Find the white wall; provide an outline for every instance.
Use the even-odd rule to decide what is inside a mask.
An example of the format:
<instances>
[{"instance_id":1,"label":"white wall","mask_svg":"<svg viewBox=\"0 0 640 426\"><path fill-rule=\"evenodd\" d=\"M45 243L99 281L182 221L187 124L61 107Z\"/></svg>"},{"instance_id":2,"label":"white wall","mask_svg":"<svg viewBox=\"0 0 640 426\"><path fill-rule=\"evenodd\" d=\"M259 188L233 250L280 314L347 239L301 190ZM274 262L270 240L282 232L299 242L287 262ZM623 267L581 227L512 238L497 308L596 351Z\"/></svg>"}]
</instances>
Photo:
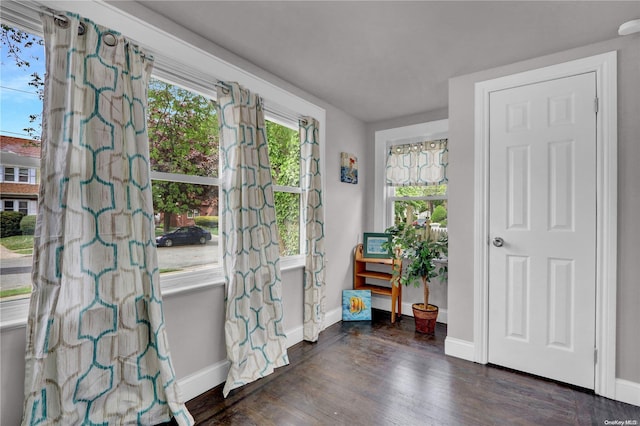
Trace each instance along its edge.
<instances>
[{"instance_id":1,"label":"white wall","mask_svg":"<svg viewBox=\"0 0 640 426\"><path fill-rule=\"evenodd\" d=\"M474 153L474 83L486 80L611 51L618 50L618 251L616 376L624 381L624 386L629 394L635 394L635 399L626 399L640 405L640 375L640 334L637 329L640 322L640 289L638 278L640 274L640 263L637 256L640 251L640 223L637 218L640 207L640 169L638 165L640 158L640 34L636 34L506 66L454 78L449 81L450 166L449 171L450 186L449 205L449 298L448 336L456 339L473 343L474 293L473 259Z\"/></svg>"}]
</instances>

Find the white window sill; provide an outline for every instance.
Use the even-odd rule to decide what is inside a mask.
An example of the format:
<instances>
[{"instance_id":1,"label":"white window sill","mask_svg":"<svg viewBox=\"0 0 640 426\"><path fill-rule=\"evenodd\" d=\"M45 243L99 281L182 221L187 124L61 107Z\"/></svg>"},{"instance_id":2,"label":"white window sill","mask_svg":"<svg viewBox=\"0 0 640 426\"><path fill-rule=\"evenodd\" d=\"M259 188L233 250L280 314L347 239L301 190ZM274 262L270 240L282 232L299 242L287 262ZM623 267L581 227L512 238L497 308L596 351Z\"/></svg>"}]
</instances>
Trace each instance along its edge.
<instances>
[{"instance_id":1,"label":"white window sill","mask_svg":"<svg viewBox=\"0 0 640 426\"><path fill-rule=\"evenodd\" d=\"M161 289L163 297L170 297L177 294L183 294L196 290L210 287L223 286L225 282L222 268L205 268L198 270L179 273L167 274L161 278ZM21 298L23 299L9 300L0 302L0 331L26 327L30 298ZM305 259L304 255L299 255L284 258L280 261L281 271L286 271L305 267Z\"/></svg>"}]
</instances>

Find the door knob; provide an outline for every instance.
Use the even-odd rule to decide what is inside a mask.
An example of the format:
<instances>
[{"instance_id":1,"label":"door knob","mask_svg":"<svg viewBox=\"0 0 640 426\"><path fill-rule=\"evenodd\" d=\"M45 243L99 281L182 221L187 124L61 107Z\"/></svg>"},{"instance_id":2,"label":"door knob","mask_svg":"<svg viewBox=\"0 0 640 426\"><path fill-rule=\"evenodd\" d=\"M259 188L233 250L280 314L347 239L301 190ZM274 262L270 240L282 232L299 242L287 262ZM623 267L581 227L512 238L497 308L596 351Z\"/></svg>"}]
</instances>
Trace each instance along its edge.
<instances>
[{"instance_id":1,"label":"door knob","mask_svg":"<svg viewBox=\"0 0 640 426\"><path fill-rule=\"evenodd\" d=\"M495 237L494 239L493 237L493 245L496 247L501 247L504 245L504 241L503 238L499 237Z\"/></svg>"}]
</instances>

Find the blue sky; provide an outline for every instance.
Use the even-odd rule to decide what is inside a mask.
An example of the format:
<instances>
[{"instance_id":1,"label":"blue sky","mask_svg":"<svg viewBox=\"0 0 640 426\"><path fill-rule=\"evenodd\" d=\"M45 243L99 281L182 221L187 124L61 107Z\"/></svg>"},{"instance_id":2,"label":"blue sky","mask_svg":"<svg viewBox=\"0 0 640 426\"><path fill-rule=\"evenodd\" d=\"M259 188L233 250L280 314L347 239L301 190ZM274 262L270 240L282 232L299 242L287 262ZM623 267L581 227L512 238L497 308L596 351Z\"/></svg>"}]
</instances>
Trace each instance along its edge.
<instances>
[{"instance_id":1,"label":"blue sky","mask_svg":"<svg viewBox=\"0 0 640 426\"><path fill-rule=\"evenodd\" d=\"M35 88L28 85L32 72L38 72L43 79L45 66L44 55L44 46L35 45L30 49L25 49L21 54L22 58L27 58L30 63L30 68L17 68L14 58L7 57L8 49L5 45L1 45L0 84L0 134L16 137L31 138L23 129L27 127L34 127L39 137L41 130L39 121L33 124L29 123L29 114L36 114L40 115L42 111L42 103L38 97ZM39 58L37 61L32 56Z\"/></svg>"}]
</instances>

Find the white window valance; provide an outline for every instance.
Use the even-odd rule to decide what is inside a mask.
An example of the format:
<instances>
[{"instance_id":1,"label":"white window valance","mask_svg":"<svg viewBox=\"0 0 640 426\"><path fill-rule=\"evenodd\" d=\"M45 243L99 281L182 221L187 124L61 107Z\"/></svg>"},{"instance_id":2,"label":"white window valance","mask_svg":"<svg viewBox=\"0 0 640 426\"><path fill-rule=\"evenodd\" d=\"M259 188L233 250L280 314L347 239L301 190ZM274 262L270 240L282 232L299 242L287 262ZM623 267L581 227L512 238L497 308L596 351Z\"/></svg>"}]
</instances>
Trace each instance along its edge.
<instances>
[{"instance_id":1,"label":"white window valance","mask_svg":"<svg viewBox=\"0 0 640 426\"><path fill-rule=\"evenodd\" d=\"M447 139L434 140L416 143L391 146L387 157L386 166L386 184L390 186L421 186L446 184L448 181L447 175L448 157Z\"/></svg>"}]
</instances>

